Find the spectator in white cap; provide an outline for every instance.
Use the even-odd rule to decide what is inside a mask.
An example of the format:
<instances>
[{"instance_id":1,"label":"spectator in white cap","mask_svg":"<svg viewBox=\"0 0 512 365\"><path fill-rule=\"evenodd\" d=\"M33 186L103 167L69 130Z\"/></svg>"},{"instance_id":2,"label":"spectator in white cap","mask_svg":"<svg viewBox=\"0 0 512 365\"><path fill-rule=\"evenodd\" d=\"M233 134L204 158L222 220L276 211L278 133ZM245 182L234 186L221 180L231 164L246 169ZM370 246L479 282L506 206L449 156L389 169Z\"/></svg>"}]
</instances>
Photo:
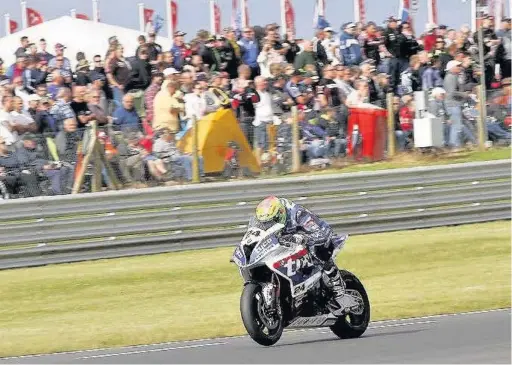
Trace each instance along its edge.
<instances>
[{"instance_id":1,"label":"spectator in white cap","mask_svg":"<svg viewBox=\"0 0 512 365\"><path fill-rule=\"evenodd\" d=\"M450 116L451 124L450 128L449 141L448 145L451 147L457 148L461 146L461 142L460 135L461 135L463 126L462 121L462 105L468 98L468 94L462 91L464 86L459 84L459 77L458 77L462 70L461 66L461 62L453 60L448 63L446 69L445 68L446 74L443 86L446 93L446 107L447 111Z\"/></svg>"},{"instance_id":2,"label":"spectator in white cap","mask_svg":"<svg viewBox=\"0 0 512 365\"><path fill-rule=\"evenodd\" d=\"M180 74L179 70L178 72L175 68L168 68L163 71L164 78L169 80L172 79L178 80L177 76L175 76Z\"/></svg>"},{"instance_id":3,"label":"spectator in white cap","mask_svg":"<svg viewBox=\"0 0 512 365\"><path fill-rule=\"evenodd\" d=\"M331 65L335 66L341 63L339 48L340 42L334 36L336 33L332 27L327 27L323 29L325 37L322 42L322 46L323 46L327 55L328 60Z\"/></svg>"}]
</instances>

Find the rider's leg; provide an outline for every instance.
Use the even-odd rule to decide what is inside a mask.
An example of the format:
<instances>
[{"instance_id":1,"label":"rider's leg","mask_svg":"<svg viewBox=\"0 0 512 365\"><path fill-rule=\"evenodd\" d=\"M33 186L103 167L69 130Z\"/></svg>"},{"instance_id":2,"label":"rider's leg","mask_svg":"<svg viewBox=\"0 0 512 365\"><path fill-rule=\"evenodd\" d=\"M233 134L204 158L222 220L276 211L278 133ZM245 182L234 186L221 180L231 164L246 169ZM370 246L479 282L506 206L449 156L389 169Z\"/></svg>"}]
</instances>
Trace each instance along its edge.
<instances>
[{"instance_id":1,"label":"rider's leg","mask_svg":"<svg viewBox=\"0 0 512 365\"><path fill-rule=\"evenodd\" d=\"M333 259L332 256L334 249L331 241L330 243L325 246L317 246L316 249L317 254L316 256L322 259L324 266L324 273L323 278L326 285L333 293L334 300L338 305L338 310L343 310L354 305L354 300L350 295L346 295L345 290L346 286L341 276L339 269Z\"/></svg>"},{"instance_id":2,"label":"rider's leg","mask_svg":"<svg viewBox=\"0 0 512 365\"><path fill-rule=\"evenodd\" d=\"M342 278L338 268L334 261L330 258L324 265L324 276L326 285L331 289L334 295L335 300L339 303L338 299L343 297L345 293L345 284Z\"/></svg>"}]
</instances>

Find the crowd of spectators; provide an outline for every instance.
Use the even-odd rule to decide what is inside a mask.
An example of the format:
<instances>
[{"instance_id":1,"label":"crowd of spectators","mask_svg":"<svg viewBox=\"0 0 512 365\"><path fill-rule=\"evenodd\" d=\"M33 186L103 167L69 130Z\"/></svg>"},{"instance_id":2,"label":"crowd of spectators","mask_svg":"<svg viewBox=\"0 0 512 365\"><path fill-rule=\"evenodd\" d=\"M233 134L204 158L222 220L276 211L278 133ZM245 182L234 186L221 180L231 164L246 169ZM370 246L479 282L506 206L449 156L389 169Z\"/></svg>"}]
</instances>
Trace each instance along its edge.
<instances>
[{"instance_id":1,"label":"crowd of spectators","mask_svg":"<svg viewBox=\"0 0 512 365\"><path fill-rule=\"evenodd\" d=\"M428 23L425 33L417 38L410 25L390 16L382 27L373 22L344 24L338 33L331 27L316 30L313 39L297 39L291 31L281 37L279 24L243 28L240 34L230 27L215 35L201 29L189 43L185 42L185 33L178 31L174 34L172 50L165 50L155 42L156 34L140 35L136 55L125 55L123 46L113 35L105 55L67 54L65 45L57 43L50 52L44 39L34 40L22 36L18 50L0 50L0 54L15 51L16 64L0 66L0 188L13 196L37 196L43 194L66 194L70 192L80 162L87 150L91 120L98 123L98 137L121 182L128 186L192 180L192 157L177 148L176 143L191 126L193 117L199 119L222 108L232 108L241 129L262 164L273 154L286 155L290 150L292 137L291 112L293 105L299 109L300 140L304 162L326 164L347 154L347 123L350 107L366 103L385 108L387 93L394 93L395 133L400 151L412 147L415 110L413 92L424 90L430 95L429 111L445 122L445 146L456 149L467 143L475 143L474 122L479 101L475 90L483 73L488 91L488 129L490 141L510 143L511 71L511 19L502 19L498 32L494 31L494 19L489 15L483 20L484 65L479 65L477 36L466 26L455 29Z\"/></svg>"}]
</instances>

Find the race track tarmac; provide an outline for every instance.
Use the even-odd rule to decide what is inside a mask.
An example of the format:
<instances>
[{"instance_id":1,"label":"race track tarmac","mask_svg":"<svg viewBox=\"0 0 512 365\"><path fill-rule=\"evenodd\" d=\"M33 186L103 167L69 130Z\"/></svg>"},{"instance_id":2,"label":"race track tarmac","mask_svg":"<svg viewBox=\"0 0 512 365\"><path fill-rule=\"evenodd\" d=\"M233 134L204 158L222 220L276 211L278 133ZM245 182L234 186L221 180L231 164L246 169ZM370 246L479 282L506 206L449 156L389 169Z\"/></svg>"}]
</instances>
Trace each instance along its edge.
<instances>
[{"instance_id":1,"label":"race track tarmac","mask_svg":"<svg viewBox=\"0 0 512 365\"><path fill-rule=\"evenodd\" d=\"M509 309L450 315L443 315L391 321L373 322L365 334L360 339L340 340L330 332L329 328L288 331L274 347L266 348L258 345L246 336L128 347L122 348L84 351L45 355L30 356L0 359L0 363L123 363L127 364L170 363L507 363L511 364L511 313Z\"/></svg>"}]
</instances>

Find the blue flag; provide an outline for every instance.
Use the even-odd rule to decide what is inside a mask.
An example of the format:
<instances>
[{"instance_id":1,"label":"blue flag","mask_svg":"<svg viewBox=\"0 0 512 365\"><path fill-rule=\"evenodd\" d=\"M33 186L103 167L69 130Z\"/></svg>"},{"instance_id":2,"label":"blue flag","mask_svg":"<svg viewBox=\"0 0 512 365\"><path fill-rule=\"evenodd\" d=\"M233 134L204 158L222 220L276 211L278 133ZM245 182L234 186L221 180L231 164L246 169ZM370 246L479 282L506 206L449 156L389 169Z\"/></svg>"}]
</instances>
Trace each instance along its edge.
<instances>
[{"instance_id":1,"label":"blue flag","mask_svg":"<svg viewBox=\"0 0 512 365\"><path fill-rule=\"evenodd\" d=\"M318 16L316 21L316 25L315 28L318 29L323 29L329 27L330 27L330 23L328 22L324 16Z\"/></svg>"},{"instance_id":2,"label":"blue flag","mask_svg":"<svg viewBox=\"0 0 512 365\"><path fill-rule=\"evenodd\" d=\"M163 28L164 22L164 18L155 12L152 20L154 28L155 33L158 34L161 29Z\"/></svg>"}]
</instances>

